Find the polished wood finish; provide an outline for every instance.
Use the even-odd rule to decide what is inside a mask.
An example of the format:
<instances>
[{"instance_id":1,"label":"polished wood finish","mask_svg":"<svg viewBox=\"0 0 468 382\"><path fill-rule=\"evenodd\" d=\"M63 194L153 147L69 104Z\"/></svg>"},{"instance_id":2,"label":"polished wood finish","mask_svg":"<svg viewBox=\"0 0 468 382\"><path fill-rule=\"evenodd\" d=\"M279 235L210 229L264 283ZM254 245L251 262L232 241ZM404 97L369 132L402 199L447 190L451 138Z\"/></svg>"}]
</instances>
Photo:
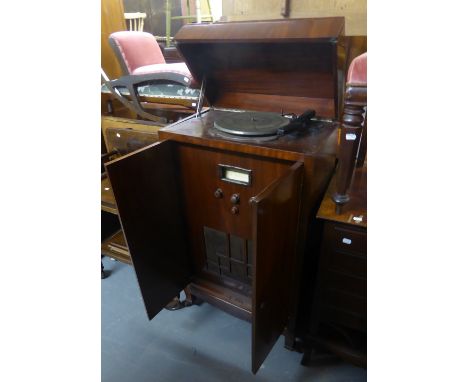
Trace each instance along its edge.
<instances>
[{"instance_id":1,"label":"polished wood finish","mask_svg":"<svg viewBox=\"0 0 468 382\"><path fill-rule=\"evenodd\" d=\"M281 112L281 107L286 112L301 113L306 109L319 109L322 117L338 118L340 111L339 95L342 94L345 61L338 58L344 56L345 46L343 38L344 18L332 18L281 20L254 22L244 22L185 25L175 36L178 50L186 62L192 74L200 83L206 78L206 98L212 106L220 107Z\"/></svg>"},{"instance_id":2,"label":"polished wood finish","mask_svg":"<svg viewBox=\"0 0 468 382\"><path fill-rule=\"evenodd\" d=\"M252 370L255 374L258 370L287 324L289 310L291 282L294 269L294 257L298 236L298 230L303 174L303 162L296 162L288 171L249 202L252 206L252 217L254 232L254 278L252 307L253 311L252 332Z\"/></svg>"},{"instance_id":3,"label":"polished wood finish","mask_svg":"<svg viewBox=\"0 0 468 382\"><path fill-rule=\"evenodd\" d=\"M107 176L105 176L105 177L101 179L101 210L117 215L118 214L114 196L110 182Z\"/></svg>"},{"instance_id":4,"label":"polished wood finish","mask_svg":"<svg viewBox=\"0 0 468 382\"><path fill-rule=\"evenodd\" d=\"M159 130L159 136L162 140L166 139L229 151L238 152L264 157L274 158L292 161L304 160L306 156L314 156L319 153L334 156L337 148L337 131L338 123L325 125L319 132L309 132L289 134L275 140L263 142L237 142L231 139L226 139L225 137L213 134L213 126L216 116L222 114L222 111L210 109L201 113L200 117L191 117L182 122L167 126ZM319 159L328 162L330 158L324 157Z\"/></svg>"},{"instance_id":5,"label":"polished wood finish","mask_svg":"<svg viewBox=\"0 0 468 382\"><path fill-rule=\"evenodd\" d=\"M160 45L162 51L167 64L168 63L174 63L183 62L183 58L180 55L176 47L167 47L167 48Z\"/></svg>"},{"instance_id":6,"label":"polished wood finish","mask_svg":"<svg viewBox=\"0 0 468 382\"><path fill-rule=\"evenodd\" d=\"M183 216L183 207L180 203L182 199L178 197L180 190L175 174L177 174L177 161L173 142L167 141L154 144L148 148L139 150L106 164L106 170L109 175L118 207L118 211L124 233L127 241L149 319L151 319L188 284L191 274L187 247L185 222ZM148 163L154 164L148 167Z\"/></svg>"},{"instance_id":7,"label":"polished wood finish","mask_svg":"<svg viewBox=\"0 0 468 382\"><path fill-rule=\"evenodd\" d=\"M324 229L322 258L319 270L319 284L320 294L317 301L320 305L320 315L322 321L337 323L349 328L366 332L367 304L367 298L366 278L367 272L366 241L367 237L365 228L342 224L325 222Z\"/></svg>"},{"instance_id":8,"label":"polished wood finish","mask_svg":"<svg viewBox=\"0 0 468 382\"><path fill-rule=\"evenodd\" d=\"M147 278L152 271L154 283L160 276L147 265L144 270L138 267L138 260L153 254L161 254L158 231L162 221L157 224L154 216L168 213L160 210L171 208L166 196L161 195L155 184L157 175L160 185L168 180L158 172L154 173L155 163L160 163L163 155L156 154L160 147L171 144L171 158L165 158L172 162L171 171L174 179L179 179L179 186L170 187L174 203L181 202L178 208L186 207L173 213L183 220L178 223L184 238L179 238L180 242L188 243L187 252L192 266L186 276L191 283L189 290L195 295L239 317L253 322L253 372L257 370L273 345L286 326L294 327L294 315L297 291L297 269L300 265L299 255L304 247L304 240L310 209L320 193L320 187L324 186L334 165L334 158L331 154L317 158L297 152L268 149L268 155L262 156L249 153L253 146L238 143L235 151L210 147L212 143L224 145L222 141L204 140L198 145L191 144L189 136L178 135L177 139L168 140L150 146L112 162L106 166L113 187L119 189L119 193L115 195L123 227L137 273L144 272ZM202 234L204 227L230 233L231 240L236 237L247 241L252 239L253 268L251 272L253 285L249 286L248 279L237 279L229 272L220 275L210 271L204 251L205 245ZM253 182L249 187L223 182L216 173L218 163L251 169ZM142 283L138 276L147 309L153 316L157 311L154 303L148 300L155 292ZM240 194L239 213L232 215L231 194ZM297 145L307 151L327 147L317 143L308 147ZM217 188L222 188L225 197L219 199L214 195ZM333 131L329 131L321 137L325 141L334 136ZM132 175L128 175L125 189L122 184L125 172ZM286 139L283 143L287 147L294 144ZM157 297L159 309L165 304ZM299 211L299 200L306 210ZM291 330L289 336L291 341L294 336ZM139 154L138 162L132 159ZM180 251L178 256L185 259ZM303 173L308 179L303 181ZM169 134L169 128L163 134ZM190 119L179 125L188 123Z\"/></svg>"},{"instance_id":9,"label":"polished wood finish","mask_svg":"<svg viewBox=\"0 0 468 382\"><path fill-rule=\"evenodd\" d=\"M367 227L367 168L363 167L355 170L348 192L349 197L349 202L343 205L338 214L332 197L336 193L337 183L337 176L334 176L328 188L327 193L322 202L318 212L317 217L324 220L354 225L357 227Z\"/></svg>"},{"instance_id":10,"label":"polished wood finish","mask_svg":"<svg viewBox=\"0 0 468 382\"><path fill-rule=\"evenodd\" d=\"M153 122L139 120L135 119L131 119L109 116L101 116L101 128L107 152L111 152L115 149L114 144L115 141L108 141L109 135L107 132L108 129L124 129L130 132L130 131L146 133L150 134L154 134L154 142L159 139L158 130L165 126L165 124L160 124Z\"/></svg>"},{"instance_id":11,"label":"polished wood finish","mask_svg":"<svg viewBox=\"0 0 468 382\"><path fill-rule=\"evenodd\" d=\"M246 295L223 285L218 282L211 281L205 277L194 277L188 289L192 294L214 306L234 316L249 322L252 320L252 301L251 296Z\"/></svg>"},{"instance_id":12,"label":"polished wood finish","mask_svg":"<svg viewBox=\"0 0 468 382\"><path fill-rule=\"evenodd\" d=\"M284 332L288 349L295 347L300 278L304 255L311 239L308 232L336 163L337 123L326 123L320 130L291 133L270 141L238 141L217 135L213 128L214 119L224 112L213 108L158 130L158 136L161 141L107 164L107 168L127 241L150 318L169 301L177 286L180 290L188 283L195 298L201 298L252 323L252 371L256 372L280 334ZM335 116L339 108L339 72L344 66L346 57L337 55L341 31L340 20L314 22L299 20L289 22L245 23L233 25L187 26L194 34L183 32L178 50L188 53L188 65L197 66L207 74L206 91L210 101L216 100L216 107L234 106L253 109L261 104L267 110L276 111L283 100L296 105L298 113L301 104L312 108L322 102L328 116ZM219 164L251 170L251 181L246 184L230 183L221 178ZM294 69L294 59L306 78L302 84ZM325 29L322 33L314 28L323 23ZM312 81L311 90L304 85L307 79ZM163 296L159 291L167 289L172 292ZM177 244L173 249L168 248L170 240ZM247 94L249 103L238 97ZM292 54L289 61L282 57L288 53ZM305 58L300 55L300 48L304 48ZM263 52L267 59L263 60L259 52Z\"/></svg>"},{"instance_id":13,"label":"polished wood finish","mask_svg":"<svg viewBox=\"0 0 468 382\"><path fill-rule=\"evenodd\" d=\"M204 252L198 253L204 248L203 237L200 233L205 226L225 232L247 239L252 239L252 223L250 199L258 194L286 171L290 167L291 163L287 161L270 160L250 155L241 155L237 153L216 149L208 149L198 146L179 144L178 151L181 165L180 174L182 186L185 190L191 190L184 194L184 202L190 209L190 214L187 218L191 227L190 240L194 244L195 258L199 260L196 267L201 269L205 259ZM248 187L222 181L217 173L219 164L224 164L252 170L252 185ZM231 211L232 205L230 197L234 194L240 195L239 212L234 218ZM215 198L214 193L219 187L225 196L219 199Z\"/></svg>"},{"instance_id":14,"label":"polished wood finish","mask_svg":"<svg viewBox=\"0 0 468 382\"><path fill-rule=\"evenodd\" d=\"M347 193L354 170L359 144L361 138L364 122L364 118L365 108L367 104L367 85L359 85L347 84L346 88L343 118L339 143L340 147L339 152L339 160L338 171L336 179L336 191L333 198L339 209L342 204L347 203L350 199Z\"/></svg>"},{"instance_id":15,"label":"polished wood finish","mask_svg":"<svg viewBox=\"0 0 468 382\"><path fill-rule=\"evenodd\" d=\"M148 127L148 125L142 125L134 122L121 119L107 118L103 117L102 121L103 129L102 129L107 151L105 161L109 161L109 156L121 156L151 144L157 142L159 138L157 131L154 126ZM114 196L110 182L105 172L101 178L101 209L112 214L118 214ZM123 127L111 127L113 126L125 126Z\"/></svg>"},{"instance_id":16,"label":"polished wood finish","mask_svg":"<svg viewBox=\"0 0 468 382\"><path fill-rule=\"evenodd\" d=\"M366 353L367 311L367 194L366 190L367 168L363 167L356 169L349 188L350 201L337 211L332 197L336 190L336 173L333 178L324 197L317 215L323 225L322 244L317 272L318 276L312 300L306 350L302 363L307 363L311 355L311 349L325 349L358 366L366 367L367 361ZM323 328L328 327L328 331Z\"/></svg>"},{"instance_id":17,"label":"polished wood finish","mask_svg":"<svg viewBox=\"0 0 468 382\"><path fill-rule=\"evenodd\" d=\"M121 229L120 224L118 217L114 214L106 212L102 210L101 211L101 243L105 240L109 238Z\"/></svg>"},{"instance_id":18,"label":"polished wood finish","mask_svg":"<svg viewBox=\"0 0 468 382\"><path fill-rule=\"evenodd\" d=\"M317 215L323 223L322 243L317 273L317 281L308 286L315 285L312 300L306 350L303 362L307 363L311 348L324 348L359 366L366 367L367 295L367 205L367 169L364 165L366 138L362 133L366 126L367 85L363 84L348 83L346 87L342 124L340 132L339 161L338 169L330 184ZM356 156L360 167L355 168ZM357 155L359 145L361 154ZM332 330L327 332L324 327Z\"/></svg>"},{"instance_id":19,"label":"polished wood finish","mask_svg":"<svg viewBox=\"0 0 468 382\"><path fill-rule=\"evenodd\" d=\"M366 115L362 131L361 136L360 142L358 150L356 163L356 167L362 167L366 165L367 153L367 113Z\"/></svg>"},{"instance_id":20,"label":"polished wood finish","mask_svg":"<svg viewBox=\"0 0 468 382\"><path fill-rule=\"evenodd\" d=\"M163 109L166 114L170 112L188 115L189 114L193 114L195 108L193 104L197 102L193 98L183 97L178 98L172 97L151 95L139 95L139 101L141 102L141 106L147 111L150 112L154 109L158 110ZM120 104L111 94L107 94L107 99L111 99L116 101L113 105L117 102ZM123 97L129 101L133 101L130 95L123 95ZM106 95L101 93L103 98ZM111 115L115 115L115 112Z\"/></svg>"},{"instance_id":21,"label":"polished wood finish","mask_svg":"<svg viewBox=\"0 0 468 382\"><path fill-rule=\"evenodd\" d=\"M275 42L286 43L292 41L306 41L312 39L322 39L326 41L331 38L335 38L344 32L344 17L327 17L325 18L309 18L289 20L273 20L220 23L216 23L207 25L197 24L191 24L183 26L180 31L176 34L175 38L179 45L182 41L186 43L212 42Z\"/></svg>"},{"instance_id":22,"label":"polished wood finish","mask_svg":"<svg viewBox=\"0 0 468 382\"><path fill-rule=\"evenodd\" d=\"M137 114L125 106L110 93L105 93L101 92L101 116L107 116L123 118L132 119L137 119Z\"/></svg>"},{"instance_id":23,"label":"polished wood finish","mask_svg":"<svg viewBox=\"0 0 468 382\"><path fill-rule=\"evenodd\" d=\"M142 131L125 128L115 128L111 127L106 129L105 133L107 145L110 152L115 152L119 155L124 155L149 145L158 141L159 137L157 131Z\"/></svg>"},{"instance_id":24,"label":"polished wood finish","mask_svg":"<svg viewBox=\"0 0 468 382\"><path fill-rule=\"evenodd\" d=\"M124 235L121 229L101 244L101 253L106 256L113 258L117 260L131 265L132 263L128 248L126 244Z\"/></svg>"}]
</instances>

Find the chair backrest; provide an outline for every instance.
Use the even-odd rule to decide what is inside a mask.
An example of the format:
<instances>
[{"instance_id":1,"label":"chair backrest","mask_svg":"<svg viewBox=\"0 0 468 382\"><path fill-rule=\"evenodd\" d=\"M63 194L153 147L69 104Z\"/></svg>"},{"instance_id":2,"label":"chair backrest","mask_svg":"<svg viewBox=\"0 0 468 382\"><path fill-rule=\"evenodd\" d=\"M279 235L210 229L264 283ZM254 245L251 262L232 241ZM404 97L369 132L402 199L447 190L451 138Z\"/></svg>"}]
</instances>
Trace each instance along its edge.
<instances>
[{"instance_id":1,"label":"chair backrest","mask_svg":"<svg viewBox=\"0 0 468 382\"><path fill-rule=\"evenodd\" d=\"M165 64L166 62L160 48L153 35L147 32L131 31L121 31L112 33L109 37L109 42L115 53L125 74L131 74L136 69L143 66L157 64Z\"/></svg>"},{"instance_id":2,"label":"chair backrest","mask_svg":"<svg viewBox=\"0 0 468 382\"><path fill-rule=\"evenodd\" d=\"M133 13L124 13L124 16L125 20L128 20L128 30L133 31L143 31L144 23L145 18L147 17L146 13L139 12L135 12Z\"/></svg>"},{"instance_id":3,"label":"chair backrest","mask_svg":"<svg viewBox=\"0 0 468 382\"><path fill-rule=\"evenodd\" d=\"M352 85L367 85L367 52L355 58L351 63L348 71L347 80L347 84Z\"/></svg>"}]
</instances>

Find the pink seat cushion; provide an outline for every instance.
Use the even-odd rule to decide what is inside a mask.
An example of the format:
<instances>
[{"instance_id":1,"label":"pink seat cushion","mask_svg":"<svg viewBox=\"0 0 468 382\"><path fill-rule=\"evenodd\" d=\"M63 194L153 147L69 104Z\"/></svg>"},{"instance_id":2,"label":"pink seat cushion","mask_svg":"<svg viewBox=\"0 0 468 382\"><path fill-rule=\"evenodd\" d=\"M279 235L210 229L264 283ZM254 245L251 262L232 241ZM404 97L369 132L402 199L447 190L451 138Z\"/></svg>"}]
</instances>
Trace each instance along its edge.
<instances>
[{"instance_id":1,"label":"pink seat cushion","mask_svg":"<svg viewBox=\"0 0 468 382\"><path fill-rule=\"evenodd\" d=\"M185 63L173 63L169 64L160 64L148 65L140 67L135 69L131 74L138 74L161 73L168 72L175 73L179 73L187 78L186 82L187 86L195 83L195 82L188 68Z\"/></svg>"},{"instance_id":2,"label":"pink seat cushion","mask_svg":"<svg viewBox=\"0 0 468 382\"><path fill-rule=\"evenodd\" d=\"M120 51L129 73L133 73L134 70L140 67L157 64L165 64L165 60L160 48L153 35L147 32L129 31L113 32L110 36L114 41Z\"/></svg>"},{"instance_id":3,"label":"pink seat cushion","mask_svg":"<svg viewBox=\"0 0 468 382\"><path fill-rule=\"evenodd\" d=\"M367 52L355 58L351 63L348 72L347 83L358 84L360 85L367 84Z\"/></svg>"}]
</instances>

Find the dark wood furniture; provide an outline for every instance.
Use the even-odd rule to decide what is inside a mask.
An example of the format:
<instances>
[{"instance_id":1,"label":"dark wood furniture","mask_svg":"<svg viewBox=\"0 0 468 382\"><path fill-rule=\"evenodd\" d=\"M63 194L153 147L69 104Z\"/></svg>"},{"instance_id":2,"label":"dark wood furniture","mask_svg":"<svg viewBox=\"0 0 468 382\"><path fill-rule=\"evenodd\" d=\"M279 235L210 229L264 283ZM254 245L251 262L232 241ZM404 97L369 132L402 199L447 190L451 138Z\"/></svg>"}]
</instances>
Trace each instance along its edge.
<instances>
[{"instance_id":1,"label":"dark wood furniture","mask_svg":"<svg viewBox=\"0 0 468 382\"><path fill-rule=\"evenodd\" d=\"M314 296L312 300L312 312L310 317L309 330L303 364L309 364L313 350L327 350L358 366L365 367L366 363L367 303L367 228L366 185L367 174L366 167L356 169L348 194L351 200L340 208L340 213L336 213L335 204L332 197L336 190L336 174L332 180L317 215L322 222L323 235Z\"/></svg>"},{"instance_id":2,"label":"dark wood furniture","mask_svg":"<svg viewBox=\"0 0 468 382\"><path fill-rule=\"evenodd\" d=\"M151 320L177 292L188 285L193 295L252 323L252 372L257 371L280 335L284 332L287 347L294 348L301 265L309 237L308 232L335 165L337 136L336 124L327 122L321 130L289 134L270 141L240 141L216 135L213 129L214 121L229 109L302 113L306 109L314 108L321 117L335 119L340 113L345 55L341 39L344 28L344 18L325 18L275 21L186 25L176 36L177 46L193 75L206 89L205 95L210 109L159 130L159 142L106 164L108 173L148 316ZM230 181L223 176L223 168L242 170L248 181Z\"/></svg>"},{"instance_id":3,"label":"dark wood furniture","mask_svg":"<svg viewBox=\"0 0 468 382\"><path fill-rule=\"evenodd\" d=\"M159 140L158 131L161 127L151 122L129 120L120 118L102 117L102 130L107 150L105 157L106 160L122 156L149 145ZM106 173L103 173L101 177L101 222L102 220L101 256L107 256L113 259L132 265L130 254L118 217L118 212L112 187ZM181 303L178 295L171 300L165 307L166 309L173 310L179 309L192 304L192 299L189 289L184 289L186 296L185 302ZM103 267L101 262L101 275L105 277Z\"/></svg>"},{"instance_id":4,"label":"dark wood furniture","mask_svg":"<svg viewBox=\"0 0 468 382\"><path fill-rule=\"evenodd\" d=\"M165 59L167 63L174 63L183 62L183 60L178 51L175 47L165 47L160 45L161 49L163 53Z\"/></svg>"},{"instance_id":5,"label":"dark wood furniture","mask_svg":"<svg viewBox=\"0 0 468 382\"><path fill-rule=\"evenodd\" d=\"M308 363L313 348L324 348L360 366L366 367L367 297L367 168L364 160L366 151L365 135L361 133L366 127L365 109L367 104L367 53L355 58L351 64L346 87L344 111L340 135L339 162L337 171L330 184L317 215L323 225L322 243L311 313L307 348L302 363Z\"/></svg>"},{"instance_id":6,"label":"dark wood furniture","mask_svg":"<svg viewBox=\"0 0 468 382\"><path fill-rule=\"evenodd\" d=\"M336 181L336 189L333 198L337 206L337 213L343 204L347 203L350 199L347 193L353 176L355 166L363 167L367 151L367 52L353 59L348 72L340 138L339 163Z\"/></svg>"},{"instance_id":7,"label":"dark wood furniture","mask_svg":"<svg viewBox=\"0 0 468 382\"><path fill-rule=\"evenodd\" d=\"M101 117L102 136L106 147L106 154L103 155L103 161L106 162L114 158L125 155L129 153L158 141L158 130L162 127L148 122L130 120L121 118ZM131 265L131 259L127 245L118 218L118 212L113 192L112 187L105 171L101 176L101 211L102 231L101 254Z\"/></svg>"}]
</instances>

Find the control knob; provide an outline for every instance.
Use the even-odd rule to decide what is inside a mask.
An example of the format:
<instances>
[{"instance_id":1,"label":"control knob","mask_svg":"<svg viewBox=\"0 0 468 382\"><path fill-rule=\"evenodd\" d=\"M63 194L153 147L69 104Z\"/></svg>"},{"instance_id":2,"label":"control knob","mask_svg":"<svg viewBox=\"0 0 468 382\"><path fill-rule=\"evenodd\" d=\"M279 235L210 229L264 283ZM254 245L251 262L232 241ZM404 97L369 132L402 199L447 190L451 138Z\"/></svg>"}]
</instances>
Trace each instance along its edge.
<instances>
[{"instance_id":1,"label":"control knob","mask_svg":"<svg viewBox=\"0 0 468 382\"><path fill-rule=\"evenodd\" d=\"M231 203L234 204L239 204L240 200L240 198L239 194L233 194L230 199Z\"/></svg>"}]
</instances>

